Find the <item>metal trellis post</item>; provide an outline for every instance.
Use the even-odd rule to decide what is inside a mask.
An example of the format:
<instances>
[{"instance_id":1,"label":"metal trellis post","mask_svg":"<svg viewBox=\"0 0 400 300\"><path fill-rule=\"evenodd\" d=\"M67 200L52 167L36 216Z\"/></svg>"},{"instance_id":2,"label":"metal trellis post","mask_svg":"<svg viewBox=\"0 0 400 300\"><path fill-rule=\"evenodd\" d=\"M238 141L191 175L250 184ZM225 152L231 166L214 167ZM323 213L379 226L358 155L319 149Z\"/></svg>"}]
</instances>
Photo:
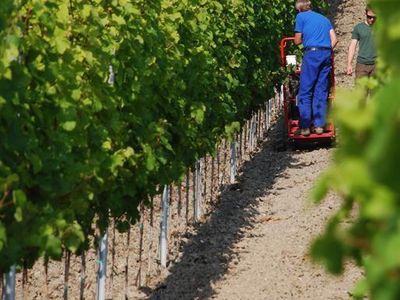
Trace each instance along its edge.
<instances>
[{"instance_id":1,"label":"metal trellis post","mask_svg":"<svg viewBox=\"0 0 400 300\"><path fill-rule=\"evenodd\" d=\"M195 221L199 221L202 215L202 181L201 183L202 175L202 160L198 160L196 163L195 170L195 190L194 209L194 213Z\"/></svg>"},{"instance_id":2,"label":"metal trellis post","mask_svg":"<svg viewBox=\"0 0 400 300\"><path fill-rule=\"evenodd\" d=\"M106 285L107 263L108 241L108 235L107 230L100 236L99 247L99 257L98 261L97 282L97 287L96 300L105 300L106 298Z\"/></svg>"},{"instance_id":3,"label":"metal trellis post","mask_svg":"<svg viewBox=\"0 0 400 300\"><path fill-rule=\"evenodd\" d=\"M11 265L9 272L6 273L5 276L4 292L3 296L3 300L14 300L15 298L15 294L16 274L16 267L14 264L12 267Z\"/></svg>"},{"instance_id":4,"label":"metal trellis post","mask_svg":"<svg viewBox=\"0 0 400 300\"><path fill-rule=\"evenodd\" d=\"M169 188L166 184L164 187L162 198L162 218L161 222L160 243L160 263L162 267L166 267L167 265L168 243L168 225L169 203Z\"/></svg>"},{"instance_id":5,"label":"metal trellis post","mask_svg":"<svg viewBox=\"0 0 400 300\"><path fill-rule=\"evenodd\" d=\"M256 140L256 115L254 114L252 115L251 124L251 151L253 152L255 148Z\"/></svg>"},{"instance_id":6,"label":"metal trellis post","mask_svg":"<svg viewBox=\"0 0 400 300\"><path fill-rule=\"evenodd\" d=\"M231 144L231 148L230 165L230 183L234 183L237 173L237 143L235 139Z\"/></svg>"},{"instance_id":7,"label":"metal trellis post","mask_svg":"<svg viewBox=\"0 0 400 300\"><path fill-rule=\"evenodd\" d=\"M248 131L249 137L249 142L250 146L249 144L250 152L254 151L253 150L253 134L252 136L253 128L253 115L249 121L250 125L249 123L249 133Z\"/></svg>"}]
</instances>

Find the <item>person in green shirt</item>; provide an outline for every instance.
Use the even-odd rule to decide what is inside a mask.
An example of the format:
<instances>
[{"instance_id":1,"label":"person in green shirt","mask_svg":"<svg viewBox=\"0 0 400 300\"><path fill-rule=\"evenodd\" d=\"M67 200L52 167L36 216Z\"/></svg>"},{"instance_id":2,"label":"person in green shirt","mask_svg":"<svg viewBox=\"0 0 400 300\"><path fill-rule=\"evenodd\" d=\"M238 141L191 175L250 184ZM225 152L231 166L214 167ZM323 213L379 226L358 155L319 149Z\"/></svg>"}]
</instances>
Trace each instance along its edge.
<instances>
[{"instance_id":1,"label":"person in green shirt","mask_svg":"<svg viewBox=\"0 0 400 300\"><path fill-rule=\"evenodd\" d=\"M366 18L365 22L360 23L355 26L352 33L352 38L350 43L348 52L347 71L347 75L353 75L353 68L352 64L356 51L357 45L359 45L359 49L357 58L357 62L355 70L356 76L357 79L365 76L369 77L374 75L375 70L376 56L376 50L373 37L372 27L375 22L377 17L375 13L371 8L372 7L367 6L366 11Z\"/></svg>"}]
</instances>

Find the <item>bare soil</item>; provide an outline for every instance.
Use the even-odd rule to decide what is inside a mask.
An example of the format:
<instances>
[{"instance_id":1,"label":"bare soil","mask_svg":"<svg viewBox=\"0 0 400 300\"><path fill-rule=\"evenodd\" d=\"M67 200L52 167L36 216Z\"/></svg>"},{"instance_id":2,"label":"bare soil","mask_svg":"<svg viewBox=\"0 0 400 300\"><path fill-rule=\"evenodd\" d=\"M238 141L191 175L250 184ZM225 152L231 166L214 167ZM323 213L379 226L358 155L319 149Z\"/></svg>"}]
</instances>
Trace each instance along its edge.
<instances>
[{"instance_id":1,"label":"bare soil","mask_svg":"<svg viewBox=\"0 0 400 300\"><path fill-rule=\"evenodd\" d=\"M353 285L362 275L360 269L349 263L344 274L338 277L329 276L321 266L314 264L309 255L309 246L313 239L321 232L328 218L340 204L340 198L331 193L322 205L314 206L309 199L309 193L315 181L328 166L333 150L324 148L293 151L277 152L273 139L263 147L245 166L237 184L232 185L230 189L222 194L220 206L183 246L181 256L169 269L170 274L150 295L148 299L349 299Z\"/></svg>"}]
</instances>

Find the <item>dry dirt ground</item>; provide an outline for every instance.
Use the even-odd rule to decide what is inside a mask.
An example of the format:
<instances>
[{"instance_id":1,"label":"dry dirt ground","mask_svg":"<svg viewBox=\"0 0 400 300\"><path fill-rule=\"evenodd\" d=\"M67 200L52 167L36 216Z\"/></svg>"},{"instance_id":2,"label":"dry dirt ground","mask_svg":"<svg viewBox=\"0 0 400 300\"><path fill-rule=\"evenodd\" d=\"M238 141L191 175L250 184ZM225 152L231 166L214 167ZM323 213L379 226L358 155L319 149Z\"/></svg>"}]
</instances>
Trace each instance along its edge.
<instances>
[{"instance_id":1,"label":"dry dirt ground","mask_svg":"<svg viewBox=\"0 0 400 300\"><path fill-rule=\"evenodd\" d=\"M309 247L314 238L323 230L325 222L340 204L340 198L332 194L319 206L310 204L309 193L315 181L329 165L333 150L326 148L278 152L274 146L274 136L271 141L264 142L258 153L243 168L237 184L232 185L222 195L219 207L186 243L182 245L180 258L170 265L168 277L149 294L148 299L348 299L354 283L363 275L360 269L349 262L343 275L334 277L326 273L321 266L314 264L309 257ZM339 87L351 87L354 79L345 75L347 49L352 27L364 18L365 1L355 0L330 0L331 6L330 16L334 23L339 41L336 51L336 79Z\"/></svg>"}]
</instances>

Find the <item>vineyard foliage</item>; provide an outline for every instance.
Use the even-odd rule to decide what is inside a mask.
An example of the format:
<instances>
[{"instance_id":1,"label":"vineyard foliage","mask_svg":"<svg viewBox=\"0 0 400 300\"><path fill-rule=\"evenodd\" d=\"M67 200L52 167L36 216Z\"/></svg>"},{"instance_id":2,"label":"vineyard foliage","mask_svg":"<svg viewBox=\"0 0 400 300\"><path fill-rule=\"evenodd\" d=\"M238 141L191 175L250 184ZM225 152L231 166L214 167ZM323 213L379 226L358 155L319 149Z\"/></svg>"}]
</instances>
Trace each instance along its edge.
<instances>
[{"instance_id":1,"label":"vineyard foliage","mask_svg":"<svg viewBox=\"0 0 400 300\"><path fill-rule=\"evenodd\" d=\"M325 233L314 242L313 251L314 257L323 262L331 272L338 273L342 271L346 258L353 258L365 269L365 278L359 282L354 291L354 296L362 300L366 294L370 299L400 299L400 144L399 140L400 128L400 57L398 53L400 46L400 2L374 0L369 3L375 8L378 16L375 31L376 40L379 50L379 75L374 79L360 81L355 90L342 92L339 96L335 116L340 131L340 143L335 156L335 164L321 180L314 191L316 199L321 200L329 190L334 190L344 197L343 205L328 222ZM371 94L370 98L366 96L368 88Z\"/></svg>"},{"instance_id":2,"label":"vineyard foliage","mask_svg":"<svg viewBox=\"0 0 400 300\"><path fill-rule=\"evenodd\" d=\"M224 135L232 135L246 117L272 94L275 73L279 67L278 46L280 37L293 34L294 4L291 0L94 0L1 0L0 12L0 271L5 270L12 264L31 266L39 256L60 259L63 249L78 253L88 247L88 237L94 234L93 223L104 229L110 217L115 218L119 229L123 230L138 218L138 204L159 192L160 187L181 179L186 169L207 153L212 153L218 140Z\"/></svg>"}]
</instances>

